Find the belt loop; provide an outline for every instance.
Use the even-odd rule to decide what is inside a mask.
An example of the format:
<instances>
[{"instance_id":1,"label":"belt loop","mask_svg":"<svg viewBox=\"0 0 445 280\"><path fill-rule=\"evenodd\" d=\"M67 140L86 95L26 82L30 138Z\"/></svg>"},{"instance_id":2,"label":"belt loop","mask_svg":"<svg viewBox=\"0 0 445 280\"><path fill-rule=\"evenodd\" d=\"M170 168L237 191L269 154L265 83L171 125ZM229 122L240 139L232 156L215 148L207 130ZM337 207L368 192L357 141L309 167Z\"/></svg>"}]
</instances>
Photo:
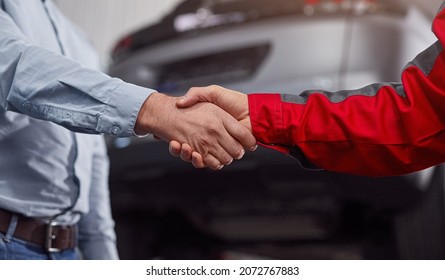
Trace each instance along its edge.
<instances>
[{"instance_id":1,"label":"belt loop","mask_svg":"<svg viewBox=\"0 0 445 280\"><path fill-rule=\"evenodd\" d=\"M7 231L6 230L4 241L8 243L9 243L14 234L15 231L17 226L19 217L18 216L17 214L13 214L12 213L11 218Z\"/></svg>"}]
</instances>

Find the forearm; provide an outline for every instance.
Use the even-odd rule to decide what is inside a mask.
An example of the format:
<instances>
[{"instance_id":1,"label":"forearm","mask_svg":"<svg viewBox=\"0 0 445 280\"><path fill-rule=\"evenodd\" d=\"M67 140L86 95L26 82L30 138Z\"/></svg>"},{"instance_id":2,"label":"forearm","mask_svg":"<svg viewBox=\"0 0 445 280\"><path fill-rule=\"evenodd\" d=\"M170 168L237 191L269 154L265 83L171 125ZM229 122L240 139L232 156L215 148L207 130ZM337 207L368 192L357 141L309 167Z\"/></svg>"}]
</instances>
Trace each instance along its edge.
<instances>
[{"instance_id":1,"label":"forearm","mask_svg":"<svg viewBox=\"0 0 445 280\"><path fill-rule=\"evenodd\" d=\"M2 64L0 68L0 107L5 110L9 110L25 114L35 118L51 121L66 127L71 130L87 133L101 133L119 136L128 136L133 134L133 130L138 112L143 103L153 90L138 87L110 77L100 72L85 68L79 64L45 49L29 44L9 17L4 12L0 11L0 60Z\"/></svg>"}]
</instances>

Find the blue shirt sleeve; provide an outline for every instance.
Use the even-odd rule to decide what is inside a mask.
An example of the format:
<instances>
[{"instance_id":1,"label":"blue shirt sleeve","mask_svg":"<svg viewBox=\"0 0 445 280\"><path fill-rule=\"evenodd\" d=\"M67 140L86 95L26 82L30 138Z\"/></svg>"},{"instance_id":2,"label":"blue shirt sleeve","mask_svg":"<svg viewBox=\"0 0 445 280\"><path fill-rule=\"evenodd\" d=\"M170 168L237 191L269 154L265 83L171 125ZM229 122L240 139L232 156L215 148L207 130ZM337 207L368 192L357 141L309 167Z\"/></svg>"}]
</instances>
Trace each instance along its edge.
<instances>
[{"instance_id":1,"label":"blue shirt sleeve","mask_svg":"<svg viewBox=\"0 0 445 280\"><path fill-rule=\"evenodd\" d=\"M154 90L141 87L124 82L120 79L112 78L98 71L89 69L65 57L40 47L29 44L12 20L5 12L0 10L0 109L22 113L34 118L51 121L76 132L95 134L104 134L122 137L134 135L134 125L141 106Z\"/></svg>"}]
</instances>

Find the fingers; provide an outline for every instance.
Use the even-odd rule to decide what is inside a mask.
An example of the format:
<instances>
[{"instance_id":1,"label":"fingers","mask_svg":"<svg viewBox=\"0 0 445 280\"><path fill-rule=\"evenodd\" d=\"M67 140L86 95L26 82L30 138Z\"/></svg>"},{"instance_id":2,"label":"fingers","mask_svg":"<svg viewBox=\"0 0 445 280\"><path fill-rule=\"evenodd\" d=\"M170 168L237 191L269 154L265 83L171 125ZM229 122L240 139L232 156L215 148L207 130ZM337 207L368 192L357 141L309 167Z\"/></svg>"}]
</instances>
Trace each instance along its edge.
<instances>
[{"instance_id":1,"label":"fingers","mask_svg":"<svg viewBox=\"0 0 445 280\"><path fill-rule=\"evenodd\" d=\"M238 147L241 145L245 148L251 151L255 150L256 143L256 139L250 131L244 126L240 125L240 123L239 122L235 120L230 118L227 118L222 121L224 121L224 125L226 128L229 134L234 138L235 142L234 147L240 148ZM235 155L234 158L238 159ZM238 150L238 152L242 152L240 151ZM229 149L229 147L226 148Z\"/></svg>"},{"instance_id":2,"label":"fingers","mask_svg":"<svg viewBox=\"0 0 445 280\"><path fill-rule=\"evenodd\" d=\"M197 152L192 151L191 146L185 143L181 145L178 141L170 141L169 145L169 149L170 153L174 156L179 156L183 161L187 162L191 162L195 168L210 168L214 170L218 170L222 169L224 165L212 155L207 155L205 161L202 156Z\"/></svg>"},{"instance_id":3,"label":"fingers","mask_svg":"<svg viewBox=\"0 0 445 280\"><path fill-rule=\"evenodd\" d=\"M250 150L256 145L256 140L246 127L236 118L231 114L211 102L200 102L203 101L211 101L212 97L218 99L217 95L225 92L217 90L221 87L212 86L205 88L194 88L189 91L187 100L192 103L199 102L191 108L177 108L169 114L165 116L164 125L159 129L165 134L164 139L175 139L178 141L171 141L169 147L170 153L175 156L179 156L184 161L191 162L198 167L205 166L215 170L219 170L225 165L229 165L235 159L241 159L245 153L245 148ZM238 98L225 102L232 104L238 104ZM247 105L242 104L239 111L247 110ZM201 158L192 155L194 151L198 153ZM170 127L168 131L162 130L165 127ZM236 94L245 97L243 93ZM176 122L179 118L181 123ZM189 145L184 145L180 143L186 143ZM175 103L179 101L176 98ZM206 95L205 92L211 93Z\"/></svg>"},{"instance_id":4,"label":"fingers","mask_svg":"<svg viewBox=\"0 0 445 280\"><path fill-rule=\"evenodd\" d=\"M183 161L187 162L191 162L194 167L199 169L206 168L210 168L214 170L221 170L224 166L215 157L211 156L204 161L203 157L197 152L192 150L192 149L189 145L185 143L181 145L178 141L170 141L169 146L169 150L172 156L180 157ZM245 154L244 148L239 156L234 159L240 160ZM249 151L255 151L258 146L256 145ZM230 163L225 165L229 165L231 162Z\"/></svg>"},{"instance_id":5,"label":"fingers","mask_svg":"<svg viewBox=\"0 0 445 280\"><path fill-rule=\"evenodd\" d=\"M197 152L193 152L192 155L192 163L195 168L203 168L207 167L204 163L202 156L198 153Z\"/></svg>"},{"instance_id":6,"label":"fingers","mask_svg":"<svg viewBox=\"0 0 445 280\"><path fill-rule=\"evenodd\" d=\"M193 151L191 147L187 144L183 144L181 147L181 149L180 156L183 161L187 162L191 162L192 160L192 153Z\"/></svg>"},{"instance_id":7,"label":"fingers","mask_svg":"<svg viewBox=\"0 0 445 280\"><path fill-rule=\"evenodd\" d=\"M232 154L234 153L233 150L228 148L229 142L237 144L233 138L228 135L228 137L221 136L226 139L217 142L218 145L213 147L209 153L201 153L204 159L204 163L213 169L218 170L220 165L228 165L232 163L234 157Z\"/></svg>"},{"instance_id":8,"label":"fingers","mask_svg":"<svg viewBox=\"0 0 445 280\"><path fill-rule=\"evenodd\" d=\"M176 157L180 156L181 150L181 144L178 142L173 140L169 142L169 151L172 156L176 156Z\"/></svg>"},{"instance_id":9,"label":"fingers","mask_svg":"<svg viewBox=\"0 0 445 280\"><path fill-rule=\"evenodd\" d=\"M209 169L217 170L221 170L224 166L217 158L210 154L208 154L203 158L203 162L205 166L211 168ZM225 165L227 165L231 163L230 161L229 163Z\"/></svg>"}]
</instances>

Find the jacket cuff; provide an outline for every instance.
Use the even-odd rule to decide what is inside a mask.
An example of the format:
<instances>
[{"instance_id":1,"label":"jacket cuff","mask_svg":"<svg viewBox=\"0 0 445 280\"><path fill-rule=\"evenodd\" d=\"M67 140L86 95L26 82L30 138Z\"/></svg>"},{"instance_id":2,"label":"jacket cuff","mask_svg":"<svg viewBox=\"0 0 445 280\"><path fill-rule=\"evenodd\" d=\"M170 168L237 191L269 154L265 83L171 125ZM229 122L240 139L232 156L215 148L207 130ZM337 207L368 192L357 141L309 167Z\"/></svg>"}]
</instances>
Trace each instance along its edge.
<instances>
[{"instance_id":1,"label":"jacket cuff","mask_svg":"<svg viewBox=\"0 0 445 280\"><path fill-rule=\"evenodd\" d=\"M283 109L280 94L249 94L248 97L249 107L249 111L252 129L253 134L258 141L266 145L288 145L289 141L288 141L283 118Z\"/></svg>"}]
</instances>

